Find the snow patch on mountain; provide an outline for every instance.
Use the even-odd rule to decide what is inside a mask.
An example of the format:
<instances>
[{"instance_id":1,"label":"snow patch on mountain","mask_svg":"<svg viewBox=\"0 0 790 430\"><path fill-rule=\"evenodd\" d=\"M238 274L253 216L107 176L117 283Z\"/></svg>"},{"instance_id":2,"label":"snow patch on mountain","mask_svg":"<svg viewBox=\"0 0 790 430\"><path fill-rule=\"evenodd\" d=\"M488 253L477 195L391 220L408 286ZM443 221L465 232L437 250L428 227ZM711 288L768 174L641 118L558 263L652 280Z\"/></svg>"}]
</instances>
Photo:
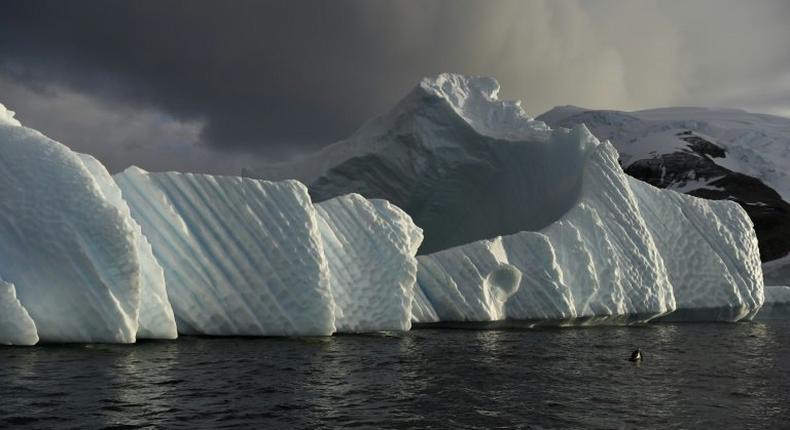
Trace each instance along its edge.
<instances>
[{"instance_id":1,"label":"snow patch on mountain","mask_svg":"<svg viewBox=\"0 0 790 430\"><path fill-rule=\"evenodd\" d=\"M715 162L725 168L760 179L778 192L785 201L790 201L790 171L786 170L790 163L790 119L771 115L750 113L740 110L684 107L655 109L630 112L587 110L573 105L555 108L537 117L553 127L571 127L584 122L599 139L612 141L623 158L623 167L628 167L630 162L656 155L672 153L685 148L686 142L672 135L682 131L691 131L726 148L726 157L716 158Z\"/></svg>"}]
</instances>

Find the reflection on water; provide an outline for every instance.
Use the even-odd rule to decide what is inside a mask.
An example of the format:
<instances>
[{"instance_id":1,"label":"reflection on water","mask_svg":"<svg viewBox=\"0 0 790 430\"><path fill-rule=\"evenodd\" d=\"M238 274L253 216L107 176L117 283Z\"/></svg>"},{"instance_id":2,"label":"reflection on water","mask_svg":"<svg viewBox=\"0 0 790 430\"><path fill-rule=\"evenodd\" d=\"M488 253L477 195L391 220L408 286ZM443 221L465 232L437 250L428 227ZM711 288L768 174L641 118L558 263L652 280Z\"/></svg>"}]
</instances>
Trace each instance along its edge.
<instances>
[{"instance_id":1,"label":"reflection on water","mask_svg":"<svg viewBox=\"0 0 790 430\"><path fill-rule=\"evenodd\" d=\"M307 428L324 427L453 427L457 428L526 427L755 427L784 427L790 420L790 324L781 322L742 324L701 324L522 330L416 330L409 333L321 338L250 339L246 338L185 338L170 342L146 342L132 346L93 345L43 346L28 348L0 348L0 427L60 428L87 428L159 426L170 428L214 428L227 426ZM644 352L644 362L637 364L626 360L637 346Z\"/></svg>"}]
</instances>

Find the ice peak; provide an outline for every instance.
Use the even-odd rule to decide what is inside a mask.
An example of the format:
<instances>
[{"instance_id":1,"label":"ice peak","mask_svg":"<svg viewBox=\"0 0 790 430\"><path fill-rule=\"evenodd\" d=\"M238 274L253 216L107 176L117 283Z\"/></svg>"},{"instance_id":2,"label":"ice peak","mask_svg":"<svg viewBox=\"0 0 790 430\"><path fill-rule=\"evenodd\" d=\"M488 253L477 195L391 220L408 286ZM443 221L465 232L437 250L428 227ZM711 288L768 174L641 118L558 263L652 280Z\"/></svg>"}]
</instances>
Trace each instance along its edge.
<instances>
[{"instance_id":1,"label":"ice peak","mask_svg":"<svg viewBox=\"0 0 790 430\"><path fill-rule=\"evenodd\" d=\"M21 124L18 120L14 118L15 112L8 109L0 102L0 124L7 125L17 126L21 126Z\"/></svg>"},{"instance_id":2,"label":"ice peak","mask_svg":"<svg viewBox=\"0 0 790 430\"><path fill-rule=\"evenodd\" d=\"M477 76L469 76L452 73L442 73L436 76L423 78L419 85L425 91L447 100L454 106L463 106L467 100L482 97L485 101L494 102L498 101L498 93L500 89L500 85L496 79L491 77ZM519 105L520 101L515 103Z\"/></svg>"},{"instance_id":3,"label":"ice peak","mask_svg":"<svg viewBox=\"0 0 790 430\"><path fill-rule=\"evenodd\" d=\"M497 80L490 77L472 76L450 73L443 73L433 77L424 78L420 83L418 88L430 96L437 97L445 101L453 111L479 133L497 139L515 141L545 138L550 130L545 123L530 118L523 109L520 101L499 100L498 95L500 86Z\"/></svg>"}]
</instances>

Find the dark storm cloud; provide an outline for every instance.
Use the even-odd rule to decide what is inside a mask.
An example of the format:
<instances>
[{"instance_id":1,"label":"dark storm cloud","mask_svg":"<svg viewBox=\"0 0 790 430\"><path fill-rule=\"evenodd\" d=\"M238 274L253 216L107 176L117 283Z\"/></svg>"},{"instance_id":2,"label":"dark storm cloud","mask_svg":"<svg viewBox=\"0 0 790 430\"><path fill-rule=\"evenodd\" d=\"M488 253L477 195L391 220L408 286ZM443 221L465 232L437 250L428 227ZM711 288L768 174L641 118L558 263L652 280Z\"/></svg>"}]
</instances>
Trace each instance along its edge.
<instances>
[{"instance_id":1,"label":"dark storm cloud","mask_svg":"<svg viewBox=\"0 0 790 430\"><path fill-rule=\"evenodd\" d=\"M786 1L729 2L721 1L664 2L486 1L105 1L25 1L3 2L0 25L0 101L19 112L20 120L120 168L129 162L165 168L206 170L211 158L244 152L277 160L347 136L365 120L386 110L423 76L445 71L491 75L500 79L505 96L522 99L533 116L559 103L625 109L684 104L737 106L784 113L783 96L790 88L790 25L790 8ZM125 117L132 117L120 139L96 127L119 126ZM199 162L178 155L200 146L207 156ZM181 149L158 156L157 148L170 148L176 141ZM236 169L238 159L225 166L213 170ZM82 136L96 136L89 142L75 143ZM111 111L125 112L121 117L101 115ZM69 121L54 118L68 113Z\"/></svg>"},{"instance_id":2,"label":"dark storm cloud","mask_svg":"<svg viewBox=\"0 0 790 430\"><path fill-rule=\"evenodd\" d=\"M11 4L3 13L0 40L4 71L8 76L30 84L52 82L103 98L112 98L136 105L158 107L181 119L207 119L206 137L210 142L223 145L256 145L265 140L273 143L318 141L350 131L366 109L365 103L336 103L362 96L360 86L354 81L360 55L372 60L374 56L354 47L361 32L354 25L345 8L328 2L310 5L296 2L186 2L182 3L113 1L81 2L24 2Z\"/></svg>"}]
</instances>

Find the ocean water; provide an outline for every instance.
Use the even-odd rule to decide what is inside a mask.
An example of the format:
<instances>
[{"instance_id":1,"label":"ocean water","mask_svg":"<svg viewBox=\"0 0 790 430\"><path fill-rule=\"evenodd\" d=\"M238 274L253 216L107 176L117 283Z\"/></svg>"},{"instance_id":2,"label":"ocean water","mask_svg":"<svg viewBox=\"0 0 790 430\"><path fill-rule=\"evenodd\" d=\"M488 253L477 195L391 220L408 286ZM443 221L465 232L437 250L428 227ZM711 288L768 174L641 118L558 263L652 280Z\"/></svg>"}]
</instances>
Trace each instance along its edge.
<instances>
[{"instance_id":1,"label":"ocean water","mask_svg":"<svg viewBox=\"0 0 790 430\"><path fill-rule=\"evenodd\" d=\"M502 330L421 329L406 333L315 338L188 338L164 342L146 342L130 346L98 345L50 345L28 348L0 347L0 428L20 428L368 428L790 428L790 324L784 322L726 324L662 324L632 327ZM640 365L626 361L633 348L641 347L646 358Z\"/></svg>"}]
</instances>

